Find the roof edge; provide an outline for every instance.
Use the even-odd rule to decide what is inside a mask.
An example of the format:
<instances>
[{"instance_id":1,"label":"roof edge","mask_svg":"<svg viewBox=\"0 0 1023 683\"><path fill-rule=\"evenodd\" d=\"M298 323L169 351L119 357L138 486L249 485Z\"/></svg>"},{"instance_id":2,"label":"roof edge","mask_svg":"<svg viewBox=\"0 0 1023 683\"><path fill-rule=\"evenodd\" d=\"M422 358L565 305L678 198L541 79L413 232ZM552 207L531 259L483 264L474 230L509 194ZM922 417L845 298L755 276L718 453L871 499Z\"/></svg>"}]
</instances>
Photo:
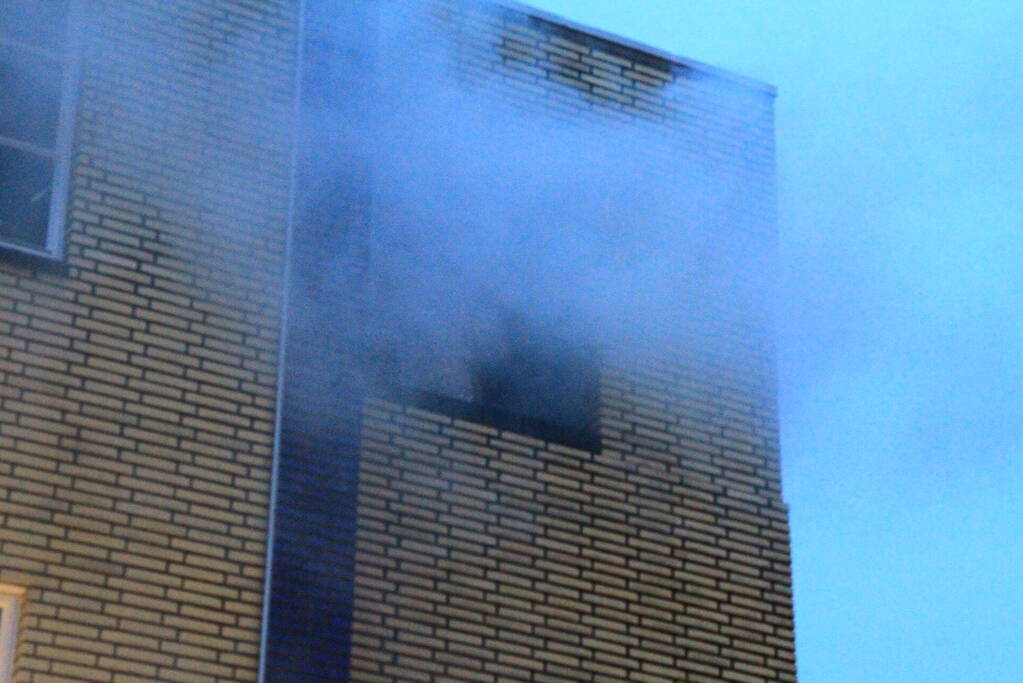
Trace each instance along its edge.
<instances>
[{"instance_id":1,"label":"roof edge","mask_svg":"<svg viewBox=\"0 0 1023 683\"><path fill-rule=\"evenodd\" d=\"M644 53L660 58L677 65L730 81L738 85L763 92L772 97L777 97L777 88L772 84L699 61L681 56L629 38L571 20L559 15L513 0L490 0L494 4L587 34Z\"/></svg>"}]
</instances>

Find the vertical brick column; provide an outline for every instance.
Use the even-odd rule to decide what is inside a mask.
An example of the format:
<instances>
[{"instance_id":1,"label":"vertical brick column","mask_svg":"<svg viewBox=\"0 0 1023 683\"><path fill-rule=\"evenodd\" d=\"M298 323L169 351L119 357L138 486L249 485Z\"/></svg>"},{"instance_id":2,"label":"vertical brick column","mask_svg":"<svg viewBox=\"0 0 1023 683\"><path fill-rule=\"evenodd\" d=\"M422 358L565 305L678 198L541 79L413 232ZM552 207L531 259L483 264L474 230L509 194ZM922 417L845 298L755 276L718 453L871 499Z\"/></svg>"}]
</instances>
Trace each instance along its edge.
<instances>
[{"instance_id":1,"label":"vertical brick column","mask_svg":"<svg viewBox=\"0 0 1023 683\"><path fill-rule=\"evenodd\" d=\"M362 307L362 276L366 268L370 205L370 163L362 149L376 29L373 1L312 0L304 6L298 148L296 158L296 209L291 256L287 348L278 468L269 621L265 656L267 681L343 681L348 671L354 565L355 503L362 391L355 358Z\"/></svg>"}]
</instances>

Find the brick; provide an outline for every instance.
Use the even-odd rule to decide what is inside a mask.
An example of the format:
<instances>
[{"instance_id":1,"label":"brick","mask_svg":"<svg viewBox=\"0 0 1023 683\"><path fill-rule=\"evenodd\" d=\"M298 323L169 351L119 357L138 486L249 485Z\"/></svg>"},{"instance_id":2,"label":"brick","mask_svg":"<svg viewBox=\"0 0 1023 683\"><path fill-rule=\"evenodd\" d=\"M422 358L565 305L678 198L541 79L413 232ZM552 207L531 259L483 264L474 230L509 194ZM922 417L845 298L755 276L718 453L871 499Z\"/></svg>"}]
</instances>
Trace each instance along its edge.
<instances>
[{"instance_id":1,"label":"brick","mask_svg":"<svg viewBox=\"0 0 1023 683\"><path fill-rule=\"evenodd\" d=\"M277 369L278 312L288 199L289 144L276 133L289 116L296 31L294 1L165 4L127 0L110 6L120 19L95 38L103 69L86 64L76 129L68 273L49 274L0 262L0 475L15 480L0 508L4 578L41 588L23 637L34 651L18 661L33 680L256 680ZM601 371L601 451L591 452L392 402L368 402L357 497L359 520L353 672L361 680L793 680L787 512L780 499L776 413L759 357L725 360L725 344L743 345L759 332L721 327L711 353L694 351L638 363L607 361ZM672 146L690 130L700 129L698 162L769 178L773 170L769 98L755 92L726 97L685 66L511 10L442 13L434 16L457 34L460 78L539 116L637 126L656 145ZM166 49L175 80L141 78L128 67L134 42ZM232 180L212 201L195 187L204 163ZM232 114L251 99L271 102L266 115L244 123ZM188 123L166 131L148 113L166 111ZM252 76L239 88L236 75L244 70Z\"/></svg>"}]
</instances>

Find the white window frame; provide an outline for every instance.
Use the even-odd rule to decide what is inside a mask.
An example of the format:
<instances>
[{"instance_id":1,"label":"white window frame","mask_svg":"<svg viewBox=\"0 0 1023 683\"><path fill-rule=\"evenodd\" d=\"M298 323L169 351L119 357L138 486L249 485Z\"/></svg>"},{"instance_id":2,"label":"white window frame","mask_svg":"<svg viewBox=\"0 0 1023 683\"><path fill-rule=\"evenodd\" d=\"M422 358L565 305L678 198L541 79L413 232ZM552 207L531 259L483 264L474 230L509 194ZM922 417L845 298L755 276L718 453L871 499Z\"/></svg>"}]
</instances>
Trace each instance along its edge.
<instances>
[{"instance_id":1,"label":"white window frame","mask_svg":"<svg viewBox=\"0 0 1023 683\"><path fill-rule=\"evenodd\" d=\"M13 676L13 669L14 657L17 641L19 617L25 592L24 587L0 584L0 608L3 612L3 616L0 622L0 683L11 683Z\"/></svg>"},{"instance_id":2,"label":"white window frame","mask_svg":"<svg viewBox=\"0 0 1023 683\"><path fill-rule=\"evenodd\" d=\"M0 45L38 55L61 64L62 75L59 116L57 126L55 146L52 151L32 144L0 135L0 145L34 153L51 158L54 166L51 187L51 196L48 217L46 243L40 250L0 239L0 249L18 252L50 260L61 261L64 255L64 241L67 219L67 204L70 182L70 158L72 146L80 64L80 50L77 27L82 15L78 9L78 0L68 0L66 35L63 49L58 51L33 46L0 33ZM0 683L6 682L0 677Z\"/></svg>"}]
</instances>

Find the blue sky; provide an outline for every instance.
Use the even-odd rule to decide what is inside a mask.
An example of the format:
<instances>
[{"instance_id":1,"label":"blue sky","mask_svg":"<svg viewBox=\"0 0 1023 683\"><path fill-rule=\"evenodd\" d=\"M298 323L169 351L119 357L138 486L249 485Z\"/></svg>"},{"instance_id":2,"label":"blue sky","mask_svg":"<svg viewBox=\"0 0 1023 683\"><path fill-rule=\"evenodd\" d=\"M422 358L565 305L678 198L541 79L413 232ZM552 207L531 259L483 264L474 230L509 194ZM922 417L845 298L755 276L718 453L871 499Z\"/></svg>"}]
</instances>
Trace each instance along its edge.
<instances>
[{"instance_id":1,"label":"blue sky","mask_svg":"<svg viewBox=\"0 0 1023 683\"><path fill-rule=\"evenodd\" d=\"M783 274L780 313L784 486L792 517L800 678L803 683L1023 681L1023 51L1020 47L1023 3L1011 1L864 3L782 0L697 2L688 0L536 0L533 5L576 21L772 83L778 87L777 126Z\"/></svg>"}]
</instances>

